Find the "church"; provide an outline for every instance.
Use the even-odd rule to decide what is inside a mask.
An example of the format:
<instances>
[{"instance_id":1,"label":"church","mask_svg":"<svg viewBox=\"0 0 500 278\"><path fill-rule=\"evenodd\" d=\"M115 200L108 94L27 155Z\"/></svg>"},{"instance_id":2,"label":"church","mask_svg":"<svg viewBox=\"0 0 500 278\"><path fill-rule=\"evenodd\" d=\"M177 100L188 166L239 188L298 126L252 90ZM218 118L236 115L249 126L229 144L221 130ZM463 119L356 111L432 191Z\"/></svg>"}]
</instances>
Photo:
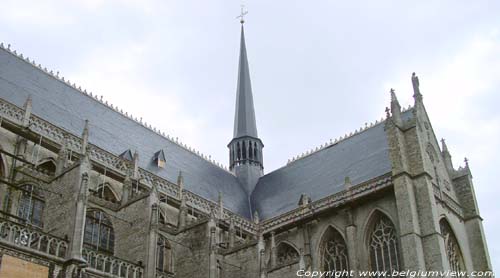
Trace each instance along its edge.
<instances>
[{"instance_id":1,"label":"church","mask_svg":"<svg viewBox=\"0 0 500 278\"><path fill-rule=\"evenodd\" d=\"M242 20L233 138L228 138L229 167L216 163L210 158L84 89L5 45L0 48L0 277L49 277L206 278L236 278L320 277L360 277L360 271L378 271L371 276L381 277L404 271L447 271L463 276L492 269L468 162L454 167L446 142L436 138L415 73L408 79L413 85L414 104L407 108L401 108L394 89L384 118L366 125L290 160L286 165L269 173L265 172L265 145L258 135L244 31Z\"/></svg>"}]
</instances>

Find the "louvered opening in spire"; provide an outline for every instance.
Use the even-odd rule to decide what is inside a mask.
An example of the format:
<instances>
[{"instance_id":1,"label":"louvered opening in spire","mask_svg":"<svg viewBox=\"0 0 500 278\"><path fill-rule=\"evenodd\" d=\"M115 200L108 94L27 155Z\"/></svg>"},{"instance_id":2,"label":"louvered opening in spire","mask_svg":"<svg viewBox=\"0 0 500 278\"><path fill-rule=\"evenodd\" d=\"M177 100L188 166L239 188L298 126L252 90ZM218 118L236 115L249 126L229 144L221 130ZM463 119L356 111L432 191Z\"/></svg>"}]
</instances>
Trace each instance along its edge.
<instances>
[{"instance_id":1,"label":"louvered opening in spire","mask_svg":"<svg viewBox=\"0 0 500 278\"><path fill-rule=\"evenodd\" d=\"M250 77L245 41L243 23L241 29L240 55L239 60L237 91L234 130L234 138L237 138L247 136L258 138L253 100Z\"/></svg>"}]
</instances>

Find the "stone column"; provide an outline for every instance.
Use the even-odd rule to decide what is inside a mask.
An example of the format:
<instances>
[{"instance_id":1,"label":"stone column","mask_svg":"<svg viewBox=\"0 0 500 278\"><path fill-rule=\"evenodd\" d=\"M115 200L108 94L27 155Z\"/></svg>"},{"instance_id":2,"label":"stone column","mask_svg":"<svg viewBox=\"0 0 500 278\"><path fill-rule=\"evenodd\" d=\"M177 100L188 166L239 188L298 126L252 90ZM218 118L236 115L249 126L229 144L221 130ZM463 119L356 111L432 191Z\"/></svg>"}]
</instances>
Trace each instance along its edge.
<instances>
[{"instance_id":1,"label":"stone column","mask_svg":"<svg viewBox=\"0 0 500 278\"><path fill-rule=\"evenodd\" d=\"M219 278L215 276L218 274L217 273L217 269L216 248L216 226L214 225L210 225L209 230L209 277L212 278Z\"/></svg>"},{"instance_id":2,"label":"stone column","mask_svg":"<svg viewBox=\"0 0 500 278\"><path fill-rule=\"evenodd\" d=\"M271 233L271 241L270 256L270 260L271 264L270 268L274 268L276 265L277 256L276 251L275 233L273 230Z\"/></svg>"},{"instance_id":3,"label":"stone column","mask_svg":"<svg viewBox=\"0 0 500 278\"><path fill-rule=\"evenodd\" d=\"M353 217L351 209L346 210L346 219L347 225L345 229L346 241L347 249L348 253L349 269L352 270L356 270L352 273L354 274L354 278L358 277L357 271L360 271L358 252L358 247L357 232L357 228L354 222L354 217Z\"/></svg>"},{"instance_id":4,"label":"stone column","mask_svg":"<svg viewBox=\"0 0 500 278\"><path fill-rule=\"evenodd\" d=\"M144 278L156 278L156 258L158 238L158 222L159 208L157 203L153 203L151 206L150 227L148 236L147 241L146 265L144 271Z\"/></svg>"},{"instance_id":5,"label":"stone column","mask_svg":"<svg viewBox=\"0 0 500 278\"><path fill-rule=\"evenodd\" d=\"M306 267L309 267L313 265L312 258L312 251L310 242L309 225L307 223L302 226L303 234L302 232L304 246L303 251L304 249L304 262Z\"/></svg>"},{"instance_id":6,"label":"stone column","mask_svg":"<svg viewBox=\"0 0 500 278\"><path fill-rule=\"evenodd\" d=\"M230 218L229 229L229 248L233 248L235 244L235 238L236 234L235 230L234 219L233 217Z\"/></svg>"}]
</instances>

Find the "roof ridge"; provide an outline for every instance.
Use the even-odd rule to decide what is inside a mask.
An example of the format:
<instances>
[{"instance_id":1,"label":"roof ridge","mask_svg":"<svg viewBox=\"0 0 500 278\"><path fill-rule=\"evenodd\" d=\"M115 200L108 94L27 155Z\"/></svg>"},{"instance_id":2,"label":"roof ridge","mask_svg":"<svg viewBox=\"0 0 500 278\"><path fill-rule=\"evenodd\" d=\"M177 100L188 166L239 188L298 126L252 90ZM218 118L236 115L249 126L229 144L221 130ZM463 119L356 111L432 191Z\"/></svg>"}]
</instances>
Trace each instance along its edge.
<instances>
[{"instance_id":1,"label":"roof ridge","mask_svg":"<svg viewBox=\"0 0 500 278\"><path fill-rule=\"evenodd\" d=\"M286 165L285 165L277 169L285 167L290 164L298 160L302 159L320 151L344 141L371 128L383 123L386 119L385 120L383 116L380 120L375 120L375 122L371 122L369 123L365 122L365 125L360 127L359 130L357 128L354 132L346 133L345 132L344 136L340 136L339 138L331 139L326 143L309 150L298 155L293 157L287 161ZM412 108L411 103L407 108L403 107L401 112L404 113Z\"/></svg>"},{"instance_id":2,"label":"roof ridge","mask_svg":"<svg viewBox=\"0 0 500 278\"><path fill-rule=\"evenodd\" d=\"M74 89L81 94L90 98L131 120L162 137L179 146L189 152L201 158L219 168L231 174L232 174L226 166L214 160L211 155L205 155L194 148L183 143L176 136L175 139L164 132L155 127L154 127L147 123L142 121L142 117L138 118L110 103L106 100L104 100L102 95L99 97L98 95L81 88L81 86L77 86L75 82L71 83L71 81L63 76L59 76L59 70L54 74L53 70L49 70L41 65L36 63L34 59L30 60L28 56L24 57L22 53L18 53L15 49L11 49L11 44L7 44L6 48L3 43L0 43L0 48L27 63L38 70Z\"/></svg>"},{"instance_id":3,"label":"roof ridge","mask_svg":"<svg viewBox=\"0 0 500 278\"><path fill-rule=\"evenodd\" d=\"M354 131L349 133L345 133L344 135L334 139L332 138L326 143L311 149L298 155L293 157L287 161L287 163L284 167L294 162L309 156L318 152L322 150L330 147L351 138L356 135L361 133L371 128L381 124L385 122L385 119L382 117L381 119L374 122L370 122L368 125L367 121L364 126L362 126Z\"/></svg>"}]
</instances>

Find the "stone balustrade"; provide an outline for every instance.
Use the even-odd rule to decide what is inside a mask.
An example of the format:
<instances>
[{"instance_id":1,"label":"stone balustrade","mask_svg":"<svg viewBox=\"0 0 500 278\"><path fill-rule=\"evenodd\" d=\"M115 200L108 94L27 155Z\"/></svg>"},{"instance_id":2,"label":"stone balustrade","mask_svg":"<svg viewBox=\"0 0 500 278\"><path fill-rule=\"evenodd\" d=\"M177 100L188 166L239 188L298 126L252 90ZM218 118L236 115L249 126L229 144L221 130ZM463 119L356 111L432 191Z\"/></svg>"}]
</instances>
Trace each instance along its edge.
<instances>
[{"instance_id":1,"label":"stone balustrade","mask_svg":"<svg viewBox=\"0 0 500 278\"><path fill-rule=\"evenodd\" d=\"M0 217L0 241L6 243L35 250L42 253L55 256L60 258L64 258L69 245L65 240L55 237L24 224L17 223Z\"/></svg>"},{"instance_id":2,"label":"stone balustrade","mask_svg":"<svg viewBox=\"0 0 500 278\"><path fill-rule=\"evenodd\" d=\"M89 268L100 274L104 273L112 276L113 277L138 278L143 278L143 268L137 265L127 261L119 259L110 255L105 254L84 248L82 253L84 259L87 263Z\"/></svg>"}]
</instances>

